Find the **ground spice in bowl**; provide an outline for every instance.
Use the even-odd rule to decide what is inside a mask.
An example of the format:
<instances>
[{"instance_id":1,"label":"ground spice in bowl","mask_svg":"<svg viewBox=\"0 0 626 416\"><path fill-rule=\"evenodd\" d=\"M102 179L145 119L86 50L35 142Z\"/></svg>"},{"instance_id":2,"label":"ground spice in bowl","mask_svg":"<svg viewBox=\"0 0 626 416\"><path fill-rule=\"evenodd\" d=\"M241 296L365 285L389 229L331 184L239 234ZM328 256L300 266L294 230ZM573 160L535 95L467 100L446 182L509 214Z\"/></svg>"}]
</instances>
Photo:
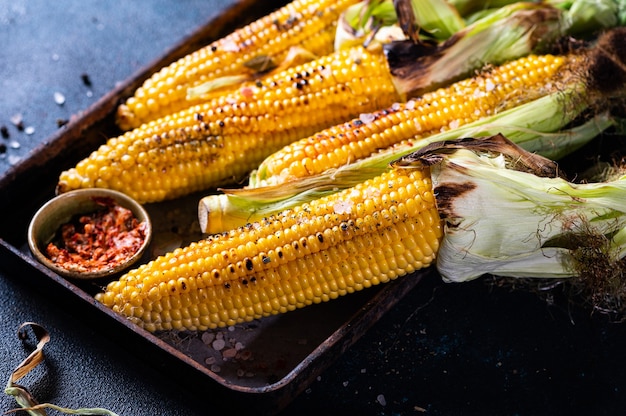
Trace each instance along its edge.
<instances>
[{"instance_id":1,"label":"ground spice in bowl","mask_svg":"<svg viewBox=\"0 0 626 416\"><path fill-rule=\"evenodd\" d=\"M139 222L131 210L120 206L110 197L95 197L94 201L104 208L93 213L77 215L72 221L61 225L58 237L46 246L46 255L51 261L65 269L83 272L93 272L109 267L115 268L128 261L142 246L146 238L146 222Z\"/></svg>"},{"instance_id":2,"label":"ground spice in bowl","mask_svg":"<svg viewBox=\"0 0 626 416\"><path fill-rule=\"evenodd\" d=\"M106 189L93 188L73 191L59 195L46 203L34 216L29 227L29 244L31 251L42 264L64 276L82 279L90 279L108 276L119 272L129 267L143 255L151 239L152 227L147 213L141 205L123 193Z\"/></svg>"}]
</instances>

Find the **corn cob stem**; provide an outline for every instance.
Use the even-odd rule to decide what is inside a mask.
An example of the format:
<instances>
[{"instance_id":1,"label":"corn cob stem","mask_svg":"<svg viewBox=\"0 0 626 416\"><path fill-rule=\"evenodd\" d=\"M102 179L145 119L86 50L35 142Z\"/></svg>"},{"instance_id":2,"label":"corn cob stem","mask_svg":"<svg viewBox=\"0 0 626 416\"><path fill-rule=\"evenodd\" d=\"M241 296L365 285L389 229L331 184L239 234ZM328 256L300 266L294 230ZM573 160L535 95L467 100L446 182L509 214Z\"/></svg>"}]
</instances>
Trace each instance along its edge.
<instances>
[{"instance_id":1,"label":"corn cob stem","mask_svg":"<svg viewBox=\"0 0 626 416\"><path fill-rule=\"evenodd\" d=\"M214 236L168 254L136 269L108 285L106 291L96 296L97 300L151 331L174 329L202 330L239 323L325 301L394 279L432 264L442 234L428 169L398 169L347 190L279 214L254 224Z\"/></svg>"},{"instance_id":2,"label":"corn cob stem","mask_svg":"<svg viewBox=\"0 0 626 416\"><path fill-rule=\"evenodd\" d=\"M142 202L152 202L175 198L193 192L239 180L257 166L265 157L289 143L364 112L386 107L401 99L391 81L384 55L380 46L371 50L357 47L331 54L317 60L285 70L258 83L247 83L235 92L210 102L146 124L107 142L73 168L61 173L57 188L58 192L87 187L103 187L119 190Z\"/></svg>"},{"instance_id":3,"label":"corn cob stem","mask_svg":"<svg viewBox=\"0 0 626 416\"><path fill-rule=\"evenodd\" d=\"M323 56L332 52L337 21L341 13L350 5L356 4L358 0L295 0L278 10L194 52L163 68L148 79L124 104L119 107L117 117L119 126L124 130L138 127L144 123L184 109L195 104L207 101L209 94L188 98L186 93L189 89L213 80L222 79L221 85L230 85L255 76L283 63L293 47L301 48L316 56ZM215 88L215 93L222 93L222 88Z\"/></svg>"}]
</instances>

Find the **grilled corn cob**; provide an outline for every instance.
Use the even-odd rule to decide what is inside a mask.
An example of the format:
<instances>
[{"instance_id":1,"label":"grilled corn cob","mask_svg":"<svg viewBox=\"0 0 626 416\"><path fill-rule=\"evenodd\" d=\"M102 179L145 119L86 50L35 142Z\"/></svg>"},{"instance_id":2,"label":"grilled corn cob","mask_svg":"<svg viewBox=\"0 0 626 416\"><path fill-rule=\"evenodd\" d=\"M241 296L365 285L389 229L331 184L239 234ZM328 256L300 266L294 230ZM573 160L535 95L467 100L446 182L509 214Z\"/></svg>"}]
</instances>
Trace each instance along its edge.
<instances>
[{"instance_id":1,"label":"grilled corn cob","mask_svg":"<svg viewBox=\"0 0 626 416\"><path fill-rule=\"evenodd\" d=\"M108 141L75 167L61 173L56 192L87 187L103 187L119 190L142 202L152 202L179 197L186 194L231 182L248 174L268 155L289 143L364 112L386 107L401 99L394 86L380 45L373 50L357 47L336 52L314 61L282 71L266 79L261 83L247 83L234 93L146 124Z\"/></svg>"},{"instance_id":2,"label":"grilled corn cob","mask_svg":"<svg viewBox=\"0 0 626 416\"><path fill-rule=\"evenodd\" d=\"M306 138L293 142L265 159L251 177L249 186L254 187L277 185L298 178L319 174L329 169L337 168L408 140L412 141L464 125L473 121L495 114L552 92L571 74L566 68L580 59L575 55L531 55L494 68L490 68L471 78L457 82L446 88L442 88L405 103L396 103L387 109L365 114L348 122L331 127Z\"/></svg>"},{"instance_id":3,"label":"grilled corn cob","mask_svg":"<svg viewBox=\"0 0 626 416\"><path fill-rule=\"evenodd\" d=\"M432 264L437 252L442 233L428 168L394 170L329 197L320 199L253 224L214 236L174 251L136 269L109 284L104 292L95 296L97 300L150 331L165 330L200 330L231 325L321 302L391 280Z\"/></svg>"},{"instance_id":4,"label":"grilled corn cob","mask_svg":"<svg viewBox=\"0 0 626 416\"><path fill-rule=\"evenodd\" d=\"M313 55L322 56L332 52L337 22L340 14L349 6L358 2L358 0L295 0L278 10L192 53L165 67L153 75L122 105L118 109L117 118L119 126L124 130L137 127L148 121L156 119L208 99L206 94L195 97L187 97L188 90L210 81L221 80L223 84L231 84L229 76L238 79L250 78L259 73L281 64L287 57L293 47L301 48ZM222 88L216 88L216 92L222 93Z\"/></svg>"}]
</instances>

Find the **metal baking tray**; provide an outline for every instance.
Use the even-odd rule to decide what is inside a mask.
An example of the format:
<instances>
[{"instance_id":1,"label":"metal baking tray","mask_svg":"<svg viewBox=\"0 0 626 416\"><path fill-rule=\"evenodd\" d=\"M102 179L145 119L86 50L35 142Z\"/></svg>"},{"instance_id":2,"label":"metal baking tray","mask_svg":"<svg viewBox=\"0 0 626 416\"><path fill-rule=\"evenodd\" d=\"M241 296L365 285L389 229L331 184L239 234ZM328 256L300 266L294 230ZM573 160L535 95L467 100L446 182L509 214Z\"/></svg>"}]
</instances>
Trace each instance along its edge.
<instances>
[{"instance_id":1,"label":"metal baking tray","mask_svg":"<svg viewBox=\"0 0 626 416\"><path fill-rule=\"evenodd\" d=\"M41 265L29 252L26 235L29 222L36 210L54 195L54 189L59 173L85 157L108 137L119 134L114 122L114 112L118 103L130 94L154 71L188 53L275 9L285 3L244 0L235 4L112 91L37 148L31 156L9 170L0 180L0 267L32 287L58 299L58 304L90 326L98 329L103 335L120 342L140 359L150 357L150 363L160 362L158 370L192 391L200 393L216 406L227 406L228 411L251 412L258 414L279 412L341 354L347 350L364 332L421 280L429 271L419 273L327 303L229 328L203 333L149 333L94 301L93 296L107 281L89 282L67 280ZM206 192L171 201L146 206L154 221L155 237L145 261L174 244L183 244L202 237L197 224L197 202Z\"/></svg>"}]
</instances>

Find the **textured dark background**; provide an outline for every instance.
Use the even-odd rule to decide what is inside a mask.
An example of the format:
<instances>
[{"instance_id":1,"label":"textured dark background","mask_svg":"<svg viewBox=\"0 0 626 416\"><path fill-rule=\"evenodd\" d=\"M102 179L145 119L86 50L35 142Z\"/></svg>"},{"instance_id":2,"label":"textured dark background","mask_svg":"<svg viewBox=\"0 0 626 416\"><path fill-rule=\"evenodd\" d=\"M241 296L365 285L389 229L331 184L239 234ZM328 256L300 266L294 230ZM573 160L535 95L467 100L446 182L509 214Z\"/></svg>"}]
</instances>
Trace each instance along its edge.
<instances>
[{"instance_id":1,"label":"textured dark background","mask_svg":"<svg viewBox=\"0 0 626 416\"><path fill-rule=\"evenodd\" d=\"M445 415L621 415L626 413L625 326L613 324L583 308L571 307L557 295L552 303L532 293L495 287L482 280L460 285L445 285L432 276L421 283L299 396L284 414ZM171 46L233 2L226 0L149 0L122 2L81 1L0 0L0 124L8 127L10 138L0 138L0 175L29 154L31 150L57 130L57 122L78 115L117 84L151 62ZM33 290L17 276L0 272L0 350L0 378L4 381L28 352L14 334L23 321L36 321L51 331L52 341L46 348L46 362L22 381L39 400L67 407L104 407L123 415L187 415L216 414L211 397L194 397L186 393L175 376L154 370L143 357L129 355L123 345L114 344L96 329L76 319L70 308ZM13 397L0 396L0 413L15 407ZM10 119L19 113L30 134L17 130ZM66 101L62 106L55 103L54 92L64 94ZM87 73L93 85L85 85L80 78Z\"/></svg>"}]
</instances>

